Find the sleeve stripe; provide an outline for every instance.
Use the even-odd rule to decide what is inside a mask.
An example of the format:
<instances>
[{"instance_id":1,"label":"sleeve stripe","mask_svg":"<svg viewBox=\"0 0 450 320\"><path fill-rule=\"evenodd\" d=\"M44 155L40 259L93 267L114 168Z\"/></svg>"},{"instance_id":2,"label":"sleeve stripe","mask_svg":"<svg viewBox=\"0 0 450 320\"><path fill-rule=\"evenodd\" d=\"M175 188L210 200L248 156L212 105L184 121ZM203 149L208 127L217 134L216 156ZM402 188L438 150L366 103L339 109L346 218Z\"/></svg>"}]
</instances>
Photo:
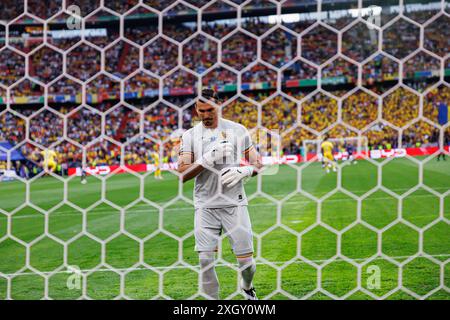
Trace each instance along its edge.
<instances>
[{"instance_id":1,"label":"sleeve stripe","mask_svg":"<svg viewBox=\"0 0 450 320\"><path fill-rule=\"evenodd\" d=\"M187 151L180 151L179 153L180 155L185 153L192 154L195 152Z\"/></svg>"}]
</instances>

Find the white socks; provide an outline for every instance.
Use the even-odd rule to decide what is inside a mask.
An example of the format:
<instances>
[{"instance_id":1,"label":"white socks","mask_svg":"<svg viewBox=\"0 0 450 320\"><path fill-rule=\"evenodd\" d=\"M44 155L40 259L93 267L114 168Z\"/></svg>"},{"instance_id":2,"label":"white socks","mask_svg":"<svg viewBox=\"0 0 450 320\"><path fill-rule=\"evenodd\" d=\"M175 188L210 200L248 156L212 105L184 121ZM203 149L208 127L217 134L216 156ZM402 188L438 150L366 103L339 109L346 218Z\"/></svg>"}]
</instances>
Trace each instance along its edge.
<instances>
[{"instance_id":1,"label":"white socks","mask_svg":"<svg viewBox=\"0 0 450 320\"><path fill-rule=\"evenodd\" d=\"M214 259L215 252L200 252L199 257L201 269L201 283L202 291L206 294L212 298L217 300L219 297L219 285L217 275L215 271L214 264L215 257Z\"/></svg>"},{"instance_id":2,"label":"white socks","mask_svg":"<svg viewBox=\"0 0 450 320\"><path fill-rule=\"evenodd\" d=\"M199 256L201 271L201 285L202 291L212 299L219 299L219 284L217 276L214 265L215 257L215 252L200 252ZM242 285L243 289L248 290L252 288L252 281L256 271L256 265L254 260L252 256L248 257L242 258L237 258L238 263L242 278Z\"/></svg>"},{"instance_id":3,"label":"white socks","mask_svg":"<svg viewBox=\"0 0 450 320\"><path fill-rule=\"evenodd\" d=\"M237 258L241 272L243 289L248 290L252 287L252 282L254 275L256 271L256 265L252 256L244 258Z\"/></svg>"}]
</instances>

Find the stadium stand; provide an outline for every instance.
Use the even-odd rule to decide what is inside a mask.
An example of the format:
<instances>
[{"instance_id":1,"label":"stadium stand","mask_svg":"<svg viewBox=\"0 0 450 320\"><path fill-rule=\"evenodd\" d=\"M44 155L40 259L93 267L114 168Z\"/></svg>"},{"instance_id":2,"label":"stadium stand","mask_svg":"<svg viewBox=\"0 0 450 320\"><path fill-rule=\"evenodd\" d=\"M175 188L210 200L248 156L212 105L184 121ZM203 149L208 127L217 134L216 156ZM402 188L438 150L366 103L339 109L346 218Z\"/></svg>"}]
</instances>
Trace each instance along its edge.
<instances>
[{"instance_id":1,"label":"stadium stand","mask_svg":"<svg viewBox=\"0 0 450 320\"><path fill-rule=\"evenodd\" d=\"M218 43L200 34L185 41L197 28L196 23L164 22L163 37L153 38L157 31L155 25L126 23L125 34L127 41L122 40L107 48L118 36L117 28L95 24L96 28L107 28L107 36L86 37L87 42L76 45L74 39L58 38L49 33L47 45L34 52L29 58L28 71L32 79L18 82L25 74L24 57L9 48L0 51L0 84L6 86L16 83L9 98L1 91L3 101L10 100L15 113L7 112L0 115L0 139L16 146L25 138L25 118L30 118L29 137L36 145L28 143L20 146L22 154L35 165L39 163L33 151L43 147L53 147L60 157L59 161L69 166L79 164L82 158L79 145L86 146L101 134L101 125L104 120L105 133L111 140L99 140L88 148L87 157L89 163L121 164L120 144L125 144L124 159L125 163L151 163L149 153L162 148L163 157L171 157L173 145L167 140L174 129L190 127L195 118L192 105L179 112L170 106L189 105L196 93L197 82L216 88L226 104L223 108L224 116L254 129L258 122L258 109L251 101L263 101L261 124L271 130L280 130L283 136L283 152L299 153L303 139L313 139L337 120L338 100L358 83L356 67L351 61L364 62L361 82L368 92L359 90L344 98L342 119L349 127L336 126L330 133L333 137L354 136L358 130L369 137L369 148L438 144L438 130L431 124L420 120L407 128L402 128L419 115L419 97L410 88L422 93L439 78L440 60L434 55L443 56L448 52L448 16L443 16L424 28L424 47L436 55L421 51L407 59L403 65L403 87L397 88L381 98L377 95L387 92L400 79L398 58L403 58L418 48L417 26L403 19L395 25L408 40L398 44L395 32L388 28L384 34L382 47L385 53L376 53L377 43L369 43L364 25L357 24L346 32L342 39L342 53L346 58L329 59L338 53L337 34L330 28L322 25L304 32L313 22L308 20L283 24L285 28L272 31L261 42L261 57L264 62L253 65L241 74L243 99L234 97L238 77L229 67L241 70L253 62L257 54L255 37L240 31L229 36L236 27L232 19L222 22L208 21L201 25L202 32L224 40L219 58ZM449 87L441 86L430 90L424 98L423 113L431 122L438 124L438 104L450 102ZM242 21L242 28L252 34L261 35L272 27L264 17L251 17ZM29 1L29 12L45 18L57 16L60 0L47 7L35 5L36 1ZM8 1L2 1L1 19L8 20L15 18L22 9L18 6L7 7ZM126 12L135 5L135 1L109 1L107 7L120 13ZM28 53L41 34L36 34L15 44L15 48ZM95 1L67 1L81 5L83 16L98 6ZM80 86L85 81L89 108L77 109L81 99ZM62 78L63 56L51 47L67 50L66 71L73 79ZM39 83L49 84L49 107L42 111L43 88ZM322 93L310 94L317 86L316 80L319 74L330 96ZM407 17L420 22L427 19L429 12L409 12ZM101 69L101 53L95 46L105 49L105 69L109 74L97 74ZM61 139L65 121L58 115L67 113L67 142ZM270 96L280 80L285 96ZM148 9L140 7L132 13L147 20ZM333 27L347 25L348 17L328 22ZM141 55L147 72L134 73ZM109 110L119 104L122 89L129 105ZM167 74L178 67L179 59L191 72L180 70ZM163 2L145 1L159 11ZM250 7L264 7L265 1L253 1ZM301 52L297 52L297 34L301 32ZM165 92L163 97L157 96L160 80ZM229 5L217 6L213 10L230 10ZM20 18L16 24L26 26L29 21ZM382 122L377 117L379 103L382 110ZM277 74L277 69L292 61L282 71ZM450 70L450 60L446 59L444 67ZM190 13L175 7L180 15ZM303 127L295 127L298 118ZM142 120L144 132L138 132ZM353 41L365 37L365 42ZM219 59L223 65L214 65ZM125 78L123 89L119 84ZM326 62L322 69L317 66ZM155 76L164 76L162 81Z\"/></svg>"}]
</instances>

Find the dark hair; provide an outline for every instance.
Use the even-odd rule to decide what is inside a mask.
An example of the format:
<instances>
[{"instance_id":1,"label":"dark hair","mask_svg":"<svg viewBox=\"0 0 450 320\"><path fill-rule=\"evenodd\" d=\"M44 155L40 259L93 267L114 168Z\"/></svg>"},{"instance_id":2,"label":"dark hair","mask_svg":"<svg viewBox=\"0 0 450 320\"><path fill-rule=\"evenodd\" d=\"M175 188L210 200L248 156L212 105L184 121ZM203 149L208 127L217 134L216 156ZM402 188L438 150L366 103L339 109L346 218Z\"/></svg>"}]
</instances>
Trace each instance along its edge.
<instances>
[{"instance_id":1,"label":"dark hair","mask_svg":"<svg viewBox=\"0 0 450 320\"><path fill-rule=\"evenodd\" d=\"M203 88L201 94L202 97L209 100L212 100L217 103L219 100L217 93L211 88Z\"/></svg>"}]
</instances>

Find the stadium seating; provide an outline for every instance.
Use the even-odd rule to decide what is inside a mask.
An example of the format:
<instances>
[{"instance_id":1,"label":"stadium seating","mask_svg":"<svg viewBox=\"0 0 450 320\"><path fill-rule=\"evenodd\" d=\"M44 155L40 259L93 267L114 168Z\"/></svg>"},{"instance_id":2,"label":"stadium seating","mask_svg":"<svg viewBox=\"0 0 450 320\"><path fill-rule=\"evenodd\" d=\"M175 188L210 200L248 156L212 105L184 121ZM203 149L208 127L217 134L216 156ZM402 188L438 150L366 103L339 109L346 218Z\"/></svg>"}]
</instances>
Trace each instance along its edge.
<instances>
[{"instance_id":1,"label":"stadium seating","mask_svg":"<svg viewBox=\"0 0 450 320\"><path fill-rule=\"evenodd\" d=\"M125 92L143 92L149 89L158 90L158 81L152 74L162 76L178 65L179 46L182 46L182 64L200 75L202 83L209 86L223 86L237 83L237 75L223 66L204 72L218 61L218 43L201 35L181 44L198 26L164 23L163 33L169 38L159 38L150 43L146 42L157 30L154 26L126 28L125 35L133 44L121 41L105 51L105 70L111 74L96 76L101 69L101 56L98 50L87 44L76 45L67 55L67 74L81 81L92 79L85 88L88 95L98 95L97 101L91 101L91 108L82 108L67 118L67 142L61 139L64 122L57 113L66 114L76 107L55 103L49 106L54 110L35 113L38 107L15 104L11 107L21 116L7 112L0 116L0 140L7 140L13 145L19 144L25 137L25 117L29 118L29 139L43 147L53 146L60 156L60 162L72 165L80 163L82 155L79 145L85 146L95 140L101 133L101 122L105 121L105 133L111 140L100 140L87 149L88 160L92 163L121 164L120 144L124 144L124 163L151 163L149 152L163 148L163 155L170 158L173 145L169 138L171 133L178 128L180 116L184 127L190 127L195 118L192 106L179 113L167 103L154 103L155 98L143 97L128 103L141 110L140 113L123 106L107 113L103 121L101 115L117 104L121 89L118 80L126 78L137 69L139 58L143 54L144 67L151 73L139 73L123 83ZM396 89L381 100L383 122L377 120L379 102L376 94L386 93L399 76L398 62L385 54L377 54L363 65L362 82L373 94L360 90L342 100L342 118L349 127L334 127L330 133L336 137L354 136L358 130L369 137L369 146L373 148L390 144L393 148L399 144L399 130L419 115L419 97L408 89ZM283 89L288 97L270 96L271 91L247 91L243 93L251 100L236 98L223 108L223 116L255 129L258 119L258 109L250 100L262 102L261 124L271 130L279 130L283 136L283 152L299 152L303 139L312 139L337 120L338 100L322 93L306 96L314 87L295 87ZM301 53L297 52L295 33L304 31L310 24L310 20L294 23L284 23L285 27L293 31L277 30L261 40L261 58L268 65L259 63L241 73L241 83L252 84L264 82L275 85L280 80L285 87L289 81L317 79L318 68L310 63L321 64L337 53L337 34L326 27L315 28L301 36ZM239 31L223 42L221 62L241 71L256 58L256 39ZM58 78L63 70L63 55L46 46L30 55L28 72L33 79L46 84ZM420 92L431 86L428 78L414 79L416 72L439 70L441 61L427 53L420 52L403 63L404 84ZM24 58L7 48L0 52L0 84L7 86L13 84L25 74ZM349 58L359 62L372 55L370 43L358 42L367 28L354 27L342 38L342 53ZM437 143L438 135L435 127L428 122L420 121L404 129L401 142L403 146ZM446 53L439 50L448 42L448 34L437 31L446 29L449 20L444 16L425 28L424 47L442 56ZM347 84L356 84L356 65L340 57L321 69L321 78L345 77ZM450 102L450 90L446 85L430 91L424 98L423 116L438 124L437 104ZM198 78L193 74L184 71L173 73L162 80L164 89L190 88L194 94ZM406 41L406 46L398 47L396 36L386 31L382 48L394 56L404 56L414 48L414 41ZM40 97L44 89L37 83L26 80L18 83L10 92L13 97ZM76 83L69 79L62 79L50 85L48 94L74 96L80 93ZM201 25L202 31L220 39L234 30L236 25L211 22ZM265 21L254 18L243 21L242 28L255 35L261 35L272 26ZM41 17L50 17L58 12L58 1L47 7L38 6L36 1L29 1L29 12ZM109 1L107 7L122 13L132 8L135 2ZM98 46L105 47L119 35L112 30L107 37L86 39ZM28 143L21 146L22 153L33 162L38 163L34 153L38 146ZM168 102L180 106L191 101L192 96L165 97ZM402 34L413 35L417 27L402 20L400 24ZM50 37L47 43L66 49L74 43ZM67 1L81 4L85 14L98 5L94 2L80 1ZM336 97L341 97L348 92L338 87L327 90ZM2 11L2 19L12 19L18 14L11 9ZM408 16L417 21L424 20L424 13L414 12ZM296 60L280 72L280 79L275 69ZM143 135L138 135L141 118L143 122ZM146 3L158 7L156 1ZM445 67L450 69L450 63L448 58ZM145 46L141 54L138 46ZM254 0L253 5L264 4ZM11 6L19 11L21 6ZM224 100L231 97L225 94Z\"/></svg>"}]
</instances>

